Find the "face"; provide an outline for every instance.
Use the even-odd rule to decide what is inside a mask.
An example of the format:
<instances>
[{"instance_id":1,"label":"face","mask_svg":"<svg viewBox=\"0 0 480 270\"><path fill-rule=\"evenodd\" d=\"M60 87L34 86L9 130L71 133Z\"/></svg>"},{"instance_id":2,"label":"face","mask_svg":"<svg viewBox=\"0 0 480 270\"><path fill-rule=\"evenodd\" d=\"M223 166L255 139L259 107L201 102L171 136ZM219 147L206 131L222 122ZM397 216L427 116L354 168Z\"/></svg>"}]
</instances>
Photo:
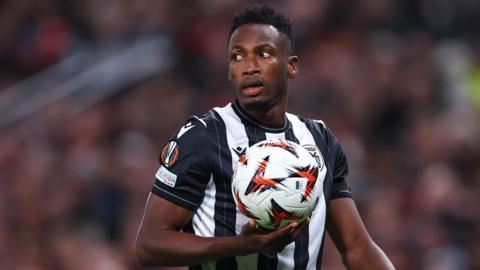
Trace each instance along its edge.
<instances>
[{"instance_id":1,"label":"face","mask_svg":"<svg viewBox=\"0 0 480 270\"><path fill-rule=\"evenodd\" d=\"M287 37L282 34L274 27L270 25L260 24L245 24L236 29L232 34L229 42L228 51L228 69L229 79L236 93L239 102L245 109L253 111L257 110L266 111L270 110L273 106L286 106L287 92L287 82L289 78L293 78L297 72L297 56L290 56L290 44Z\"/></svg>"}]
</instances>

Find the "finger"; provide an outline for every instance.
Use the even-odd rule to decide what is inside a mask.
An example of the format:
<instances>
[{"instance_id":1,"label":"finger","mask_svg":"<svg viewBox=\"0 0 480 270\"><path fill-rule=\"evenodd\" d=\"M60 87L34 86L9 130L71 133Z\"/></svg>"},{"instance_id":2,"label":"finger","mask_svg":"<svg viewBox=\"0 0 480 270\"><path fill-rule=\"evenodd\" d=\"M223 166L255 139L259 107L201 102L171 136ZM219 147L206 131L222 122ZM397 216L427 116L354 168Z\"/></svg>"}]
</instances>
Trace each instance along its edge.
<instances>
[{"instance_id":1,"label":"finger","mask_svg":"<svg viewBox=\"0 0 480 270\"><path fill-rule=\"evenodd\" d=\"M292 230L293 230L299 226L299 222L295 221L292 222L288 225L286 226L291 228L289 229Z\"/></svg>"},{"instance_id":2,"label":"finger","mask_svg":"<svg viewBox=\"0 0 480 270\"><path fill-rule=\"evenodd\" d=\"M255 221L251 220L249 220L243 227L242 229L243 233L249 234L254 233L257 231L257 225Z\"/></svg>"},{"instance_id":3,"label":"finger","mask_svg":"<svg viewBox=\"0 0 480 270\"><path fill-rule=\"evenodd\" d=\"M299 227L302 226L303 222L300 223L296 221L295 221L290 224L294 224L293 228L290 230L290 233L292 233L296 231L296 229L297 231Z\"/></svg>"},{"instance_id":4,"label":"finger","mask_svg":"<svg viewBox=\"0 0 480 270\"><path fill-rule=\"evenodd\" d=\"M275 241L279 241L283 243L290 240L292 231L294 231L297 226L299 225L298 222L293 222L283 227L269 233L269 236L273 239L278 239Z\"/></svg>"},{"instance_id":5,"label":"finger","mask_svg":"<svg viewBox=\"0 0 480 270\"><path fill-rule=\"evenodd\" d=\"M307 219L305 220L299 224L292 233L291 236L293 240L296 240L300 235L305 228L308 228L309 220L310 219Z\"/></svg>"},{"instance_id":6,"label":"finger","mask_svg":"<svg viewBox=\"0 0 480 270\"><path fill-rule=\"evenodd\" d=\"M277 230L280 234L291 233L299 226L299 223L297 221L293 221L293 222Z\"/></svg>"}]
</instances>

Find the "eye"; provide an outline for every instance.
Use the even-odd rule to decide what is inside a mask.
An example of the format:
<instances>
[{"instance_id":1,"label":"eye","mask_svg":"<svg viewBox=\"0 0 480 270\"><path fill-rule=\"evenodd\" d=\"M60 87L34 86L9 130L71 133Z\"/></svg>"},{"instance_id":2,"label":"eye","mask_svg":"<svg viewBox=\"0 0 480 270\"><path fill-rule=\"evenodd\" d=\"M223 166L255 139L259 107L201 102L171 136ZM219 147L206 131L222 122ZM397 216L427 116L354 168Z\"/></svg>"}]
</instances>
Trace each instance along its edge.
<instances>
[{"instance_id":1,"label":"eye","mask_svg":"<svg viewBox=\"0 0 480 270\"><path fill-rule=\"evenodd\" d=\"M243 56L237 53L231 55L231 60L235 62L238 62L242 60L243 58Z\"/></svg>"},{"instance_id":2,"label":"eye","mask_svg":"<svg viewBox=\"0 0 480 270\"><path fill-rule=\"evenodd\" d=\"M263 58L268 58L272 55L268 52L266 51L261 51L259 54L260 57Z\"/></svg>"}]
</instances>

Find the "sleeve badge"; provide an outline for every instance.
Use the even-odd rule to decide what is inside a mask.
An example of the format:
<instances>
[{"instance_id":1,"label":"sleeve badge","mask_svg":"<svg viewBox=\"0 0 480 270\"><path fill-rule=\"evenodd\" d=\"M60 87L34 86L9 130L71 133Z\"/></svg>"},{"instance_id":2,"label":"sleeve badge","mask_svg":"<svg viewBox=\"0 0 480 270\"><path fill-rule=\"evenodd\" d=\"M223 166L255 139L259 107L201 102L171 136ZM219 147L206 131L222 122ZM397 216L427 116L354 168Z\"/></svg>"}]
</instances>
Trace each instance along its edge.
<instances>
[{"instance_id":1,"label":"sleeve badge","mask_svg":"<svg viewBox=\"0 0 480 270\"><path fill-rule=\"evenodd\" d=\"M160 159L161 163L167 168L171 168L175 164L178 159L179 155L179 147L176 141L168 141L164 146L161 152Z\"/></svg>"}]
</instances>

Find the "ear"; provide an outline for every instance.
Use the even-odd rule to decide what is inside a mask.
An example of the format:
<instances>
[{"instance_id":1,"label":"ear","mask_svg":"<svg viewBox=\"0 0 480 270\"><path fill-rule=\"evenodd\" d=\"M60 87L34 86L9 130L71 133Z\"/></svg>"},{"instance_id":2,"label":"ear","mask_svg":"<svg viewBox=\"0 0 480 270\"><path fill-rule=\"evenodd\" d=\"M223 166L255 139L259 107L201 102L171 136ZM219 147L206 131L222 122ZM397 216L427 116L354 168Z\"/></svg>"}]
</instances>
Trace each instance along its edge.
<instances>
[{"instance_id":1,"label":"ear","mask_svg":"<svg viewBox=\"0 0 480 270\"><path fill-rule=\"evenodd\" d=\"M298 71L298 56L289 56L288 59L288 68L287 72L288 74L288 78L292 79L293 78L295 77Z\"/></svg>"}]
</instances>

